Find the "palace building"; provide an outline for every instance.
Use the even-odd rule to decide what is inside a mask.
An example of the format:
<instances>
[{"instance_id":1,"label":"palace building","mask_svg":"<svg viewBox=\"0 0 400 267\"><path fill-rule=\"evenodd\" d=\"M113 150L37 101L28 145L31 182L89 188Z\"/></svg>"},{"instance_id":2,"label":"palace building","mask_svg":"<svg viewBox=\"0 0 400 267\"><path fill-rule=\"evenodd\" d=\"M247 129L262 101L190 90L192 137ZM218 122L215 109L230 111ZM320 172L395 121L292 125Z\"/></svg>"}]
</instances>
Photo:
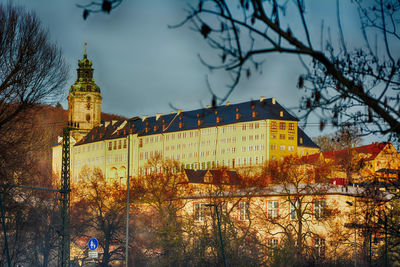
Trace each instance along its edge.
<instances>
[{"instance_id":1,"label":"palace building","mask_svg":"<svg viewBox=\"0 0 400 267\"><path fill-rule=\"evenodd\" d=\"M298 119L292 115L274 98L265 98L234 104L228 102L224 105L188 111L178 110L169 114L162 114L158 113L154 116L133 117L133 119L104 122L100 122L101 102L100 88L95 83L93 77L92 61L88 60L85 48L84 58L78 62L79 67L77 71L78 76L76 82L71 86L68 98L69 106L69 120L77 125L78 129L71 132L71 171L72 183L80 180L79 174L84 167L101 169L107 178L125 179L129 168L129 176L134 176L150 172L146 165L149 159L159 155L164 159L178 160L183 168L198 170L204 170L224 166L231 169L260 165L268 160L279 159L289 155L304 155L318 153L319 147L298 127ZM53 147L53 171L60 176L61 169L61 143Z\"/></svg>"}]
</instances>

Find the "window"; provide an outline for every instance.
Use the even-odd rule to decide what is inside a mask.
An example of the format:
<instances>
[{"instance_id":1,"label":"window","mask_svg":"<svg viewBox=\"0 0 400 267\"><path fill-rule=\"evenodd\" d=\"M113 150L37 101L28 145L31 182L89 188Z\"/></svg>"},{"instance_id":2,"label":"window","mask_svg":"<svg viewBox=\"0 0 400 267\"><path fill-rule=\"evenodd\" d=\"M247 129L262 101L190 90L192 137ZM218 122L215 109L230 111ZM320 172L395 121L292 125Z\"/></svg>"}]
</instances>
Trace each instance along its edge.
<instances>
[{"instance_id":1,"label":"window","mask_svg":"<svg viewBox=\"0 0 400 267\"><path fill-rule=\"evenodd\" d=\"M124 141L123 148L127 148L127 140L125 139Z\"/></svg>"},{"instance_id":2,"label":"window","mask_svg":"<svg viewBox=\"0 0 400 267\"><path fill-rule=\"evenodd\" d=\"M257 122L254 124L254 128L257 129L259 128L259 123Z\"/></svg>"},{"instance_id":3,"label":"window","mask_svg":"<svg viewBox=\"0 0 400 267\"><path fill-rule=\"evenodd\" d=\"M275 133L271 133L271 139L276 139L277 138L277 134Z\"/></svg>"},{"instance_id":4,"label":"window","mask_svg":"<svg viewBox=\"0 0 400 267\"><path fill-rule=\"evenodd\" d=\"M194 220L197 222L203 222L205 218L205 204L199 203L194 203Z\"/></svg>"},{"instance_id":5,"label":"window","mask_svg":"<svg viewBox=\"0 0 400 267\"><path fill-rule=\"evenodd\" d=\"M276 219L278 216L278 201L267 201L267 218L270 219Z\"/></svg>"},{"instance_id":6,"label":"window","mask_svg":"<svg viewBox=\"0 0 400 267\"><path fill-rule=\"evenodd\" d=\"M324 258L325 256L325 239L323 238L316 238L314 241L315 253L317 258Z\"/></svg>"},{"instance_id":7,"label":"window","mask_svg":"<svg viewBox=\"0 0 400 267\"><path fill-rule=\"evenodd\" d=\"M286 123L284 122L280 122L279 125L279 129L281 130L285 130L286 128Z\"/></svg>"},{"instance_id":8,"label":"window","mask_svg":"<svg viewBox=\"0 0 400 267\"><path fill-rule=\"evenodd\" d=\"M118 143L118 149L121 149L122 144L122 140L119 140Z\"/></svg>"},{"instance_id":9,"label":"window","mask_svg":"<svg viewBox=\"0 0 400 267\"><path fill-rule=\"evenodd\" d=\"M271 129L277 129L277 122L275 121L271 121Z\"/></svg>"},{"instance_id":10,"label":"window","mask_svg":"<svg viewBox=\"0 0 400 267\"><path fill-rule=\"evenodd\" d=\"M290 200L290 219L292 220L296 220L298 218L297 213L298 208L299 210L300 204L300 200L296 199L297 200Z\"/></svg>"},{"instance_id":11,"label":"window","mask_svg":"<svg viewBox=\"0 0 400 267\"><path fill-rule=\"evenodd\" d=\"M278 239L274 237L269 237L271 238L267 238L267 242L268 254L270 257L275 257L276 255L278 244Z\"/></svg>"},{"instance_id":12,"label":"window","mask_svg":"<svg viewBox=\"0 0 400 267\"><path fill-rule=\"evenodd\" d=\"M294 151L294 146L288 146L288 151Z\"/></svg>"},{"instance_id":13,"label":"window","mask_svg":"<svg viewBox=\"0 0 400 267\"><path fill-rule=\"evenodd\" d=\"M240 202L239 207L240 211L239 209L239 220L244 221L250 220L249 219L249 203L247 202Z\"/></svg>"},{"instance_id":14,"label":"window","mask_svg":"<svg viewBox=\"0 0 400 267\"><path fill-rule=\"evenodd\" d=\"M242 124L242 129L243 131L246 130L246 124Z\"/></svg>"},{"instance_id":15,"label":"window","mask_svg":"<svg viewBox=\"0 0 400 267\"><path fill-rule=\"evenodd\" d=\"M280 134L280 139L283 140L285 139L285 134Z\"/></svg>"},{"instance_id":16,"label":"window","mask_svg":"<svg viewBox=\"0 0 400 267\"><path fill-rule=\"evenodd\" d=\"M294 123L289 123L288 128L290 131L294 131Z\"/></svg>"},{"instance_id":17,"label":"window","mask_svg":"<svg viewBox=\"0 0 400 267\"><path fill-rule=\"evenodd\" d=\"M276 150L277 149L277 145L275 144L271 144L271 150Z\"/></svg>"},{"instance_id":18,"label":"window","mask_svg":"<svg viewBox=\"0 0 400 267\"><path fill-rule=\"evenodd\" d=\"M245 142L246 140L246 136L242 136L242 142Z\"/></svg>"},{"instance_id":19,"label":"window","mask_svg":"<svg viewBox=\"0 0 400 267\"><path fill-rule=\"evenodd\" d=\"M139 148L142 148L143 146L143 138L140 138L139 141Z\"/></svg>"},{"instance_id":20,"label":"window","mask_svg":"<svg viewBox=\"0 0 400 267\"><path fill-rule=\"evenodd\" d=\"M228 215L227 210L227 203L225 202L219 204L220 213L222 216L226 216Z\"/></svg>"},{"instance_id":21,"label":"window","mask_svg":"<svg viewBox=\"0 0 400 267\"><path fill-rule=\"evenodd\" d=\"M108 150L112 150L112 142L109 142Z\"/></svg>"},{"instance_id":22,"label":"window","mask_svg":"<svg viewBox=\"0 0 400 267\"><path fill-rule=\"evenodd\" d=\"M294 140L294 135L293 134L289 134L288 136L288 140Z\"/></svg>"},{"instance_id":23,"label":"window","mask_svg":"<svg viewBox=\"0 0 400 267\"><path fill-rule=\"evenodd\" d=\"M276 238L268 238L267 243L268 248L276 248L278 245L278 239Z\"/></svg>"},{"instance_id":24,"label":"window","mask_svg":"<svg viewBox=\"0 0 400 267\"><path fill-rule=\"evenodd\" d=\"M315 219L319 220L323 218L324 217L325 209L325 200L315 200L314 203L314 209Z\"/></svg>"},{"instance_id":25,"label":"window","mask_svg":"<svg viewBox=\"0 0 400 267\"><path fill-rule=\"evenodd\" d=\"M279 149L282 151L286 150L285 149L285 145L280 145Z\"/></svg>"}]
</instances>

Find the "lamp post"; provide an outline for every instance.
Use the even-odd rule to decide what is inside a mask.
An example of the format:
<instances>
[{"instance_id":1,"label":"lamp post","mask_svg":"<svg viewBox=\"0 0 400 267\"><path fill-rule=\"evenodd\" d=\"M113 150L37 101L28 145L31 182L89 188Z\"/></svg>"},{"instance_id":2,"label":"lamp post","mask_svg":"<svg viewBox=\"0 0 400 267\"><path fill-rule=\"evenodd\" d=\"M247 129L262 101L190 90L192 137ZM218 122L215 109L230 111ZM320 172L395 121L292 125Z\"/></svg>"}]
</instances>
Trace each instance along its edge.
<instances>
[{"instance_id":1,"label":"lamp post","mask_svg":"<svg viewBox=\"0 0 400 267\"><path fill-rule=\"evenodd\" d=\"M219 217L218 206L215 204L205 204L206 207L215 207L215 209L217 217L217 221L219 233L219 236L221 245L221 249L223 260L224 267L226 267L226 261L224 249L223 241L222 237L220 221Z\"/></svg>"},{"instance_id":2,"label":"lamp post","mask_svg":"<svg viewBox=\"0 0 400 267\"><path fill-rule=\"evenodd\" d=\"M356 223L357 219L356 212L356 197L354 200L354 233L354 266L357 267L357 230ZM346 201L347 204L351 206L353 206L353 203L349 201Z\"/></svg>"},{"instance_id":3,"label":"lamp post","mask_svg":"<svg viewBox=\"0 0 400 267\"><path fill-rule=\"evenodd\" d=\"M129 225L130 205L130 195L129 197L130 191L130 135L128 132L128 139L127 137L128 147L127 166L127 181L126 185L127 187L126 206L126 227L125 246L125 266L128 267L129 265Z\"/></svg>"}]
</instances>

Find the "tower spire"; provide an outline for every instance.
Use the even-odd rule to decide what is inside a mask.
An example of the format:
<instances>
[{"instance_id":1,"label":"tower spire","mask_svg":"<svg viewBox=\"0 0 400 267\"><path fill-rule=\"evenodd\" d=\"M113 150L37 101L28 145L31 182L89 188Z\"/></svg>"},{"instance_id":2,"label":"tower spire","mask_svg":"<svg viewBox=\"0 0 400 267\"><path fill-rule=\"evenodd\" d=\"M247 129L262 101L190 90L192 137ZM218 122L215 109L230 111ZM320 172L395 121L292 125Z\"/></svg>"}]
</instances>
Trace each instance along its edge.
<instances>
[{"instance_id":1,"label":"tower spire","mask_svg":"<svg viewBox=\"0 0 400 267\"><path fill-rule=\"evenodd\" d=\"M87 53L86 50L87 42L85 42L84 45L85 45L84 50L84 59L88 58L87 57Z\"/></svg>"}]
</instances>

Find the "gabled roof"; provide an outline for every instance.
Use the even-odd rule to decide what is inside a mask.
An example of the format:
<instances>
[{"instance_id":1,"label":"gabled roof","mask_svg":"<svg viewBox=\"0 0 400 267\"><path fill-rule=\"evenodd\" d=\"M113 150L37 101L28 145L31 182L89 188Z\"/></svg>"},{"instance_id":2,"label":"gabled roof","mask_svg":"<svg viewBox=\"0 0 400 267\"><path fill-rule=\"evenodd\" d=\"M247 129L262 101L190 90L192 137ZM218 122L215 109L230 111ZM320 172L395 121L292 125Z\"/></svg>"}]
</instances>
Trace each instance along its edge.
<instances>
[{"instance_id":1,"label":"gabled roof","mask_svg":"<svg viewBox=\"0 0 400 267\"><path fill-rule=\"evenodd\" d=\"M355 148L358 154L359 153L366 154L370 154L370 157L364 160L372 160L376 158L380 152L384 150L385 147L389 144L391 143L387 142L379 142L381 143L376 142L368 145L357 147Z\"/></svg>"},{"instance_id":2,"label":"gabled roof","mask_svg":"<svg viewBox=\"0 0 400 267\"><path fill-rule=\"evenodd\" d=\"M368 161L373 160L384 150L386 146L391 144L389 142L385 142L377 143L378 142L358 147L352 148L350 150L346 149L319 153L303 156L304 161L308 163L314 163L321 158L330 160L337 163L341 160L348 158L348 153L352 153L363 154L364 157L362 158L364 161Z\"/></svg>"},{"instance_id":3,"label":"gabled roof","mask_svg":"<svg viewBox=\"0 0 400 267\"><path fill-rule=\"evenodd\" d=\"M358 154L363 154L368 156L362 159L366 161L374 160L383 149L390 143L386 142L384 142L378 143L376 142L371 144L353 148L349 150ZM323 153L323 157L327 159L331 159L335 161L345 158L349 152L348 148L342 150L326 152Z\"/></svg>"}]
</instances>

